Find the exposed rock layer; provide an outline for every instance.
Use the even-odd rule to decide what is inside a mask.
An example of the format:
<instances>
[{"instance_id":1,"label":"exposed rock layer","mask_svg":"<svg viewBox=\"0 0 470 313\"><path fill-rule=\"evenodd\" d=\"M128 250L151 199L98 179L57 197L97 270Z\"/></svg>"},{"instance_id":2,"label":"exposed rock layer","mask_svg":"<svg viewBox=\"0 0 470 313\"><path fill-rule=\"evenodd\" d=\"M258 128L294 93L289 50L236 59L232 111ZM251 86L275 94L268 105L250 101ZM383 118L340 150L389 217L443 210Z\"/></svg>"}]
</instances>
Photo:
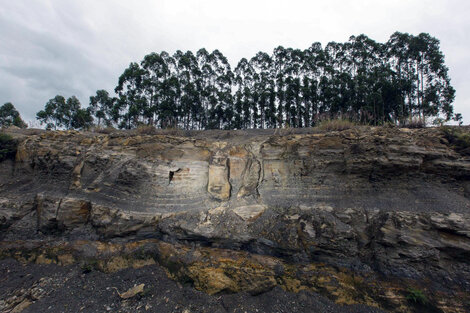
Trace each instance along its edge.
<instances>
[{"instance_id":1,"label":"exposed rock layer","mask_svg":"<svg viewBox=\"0 0 470 313\"><path fill-rule=\"evenodd\" d=\"M86 134L74 132L42 132L36 135L13 134L20 141L15 161L0 162L0 200L1 254L26 261L60 263L91 262L104 271L159 262L174 279L191 282L196 288L211 293L248 291L258 294L279 285L290 291L308 289L323 293L340 303L360 302L397 311L413 310L405 295L410 286L426 290L434 308L451 312L468 310L466 296L470 289L470 163L467 157L453 150L437 129L416 130L377 128L357 128L341 132L277 135L258 133L219 132L184 136L143 135L120 132L109 134Z\"/></svg>"}]
</instances>

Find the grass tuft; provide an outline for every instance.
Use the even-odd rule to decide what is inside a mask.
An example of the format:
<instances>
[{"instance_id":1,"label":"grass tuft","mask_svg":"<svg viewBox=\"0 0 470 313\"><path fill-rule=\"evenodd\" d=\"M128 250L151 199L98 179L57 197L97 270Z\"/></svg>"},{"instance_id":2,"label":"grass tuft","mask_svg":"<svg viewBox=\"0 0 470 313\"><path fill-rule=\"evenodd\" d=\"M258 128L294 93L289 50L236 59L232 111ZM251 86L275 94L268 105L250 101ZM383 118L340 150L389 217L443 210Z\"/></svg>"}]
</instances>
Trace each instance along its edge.
<instances>
[{"instance_id":1,"label":"grass tuft","mask_svg":"<svg viewBox=\"0 0 470 313\"><path fill-rule=\"evenodd\" d=\"M349 120L343 119L335 119L331 120L325 120L320 122L317 127L318 129L326 131L340 131L352 128L357 125L357 124Z\"/></svg>"},{"instance_id":2,"label":"grass tuft","mask_svg":"<svg viewBox=\"0 0 470 313\"><path fill-rule=\"evenodd\" d=\"M140 135L153 135L157 133L157 130L155 126L151 125L139 125L136 130L136 133Z\"/></svg>"},{"instance_id":3,"label":"grass tuft","mask_svg":"<svg viewBox=\"0 0 470 313\"><path fill-rule=\"evenodd\" d=\"M110 134L116 131L116 129L114 127L110 126L105 127L99 126L95 126L91 128L88 130L94 133L106 134Z\"/></svg>"},{"instance_id":4,"label":"grass tuft","mask_svg":"<svg viewBox=\"0 0 470 313\"><path fill-rule=\"evenodd\" d=\"M415 304L417 304L426 305L428 301L422 290L416 289L411 287L407 289L407 292L406 299L411 302Z\"/></svg>"},{"instance_id":5,"label":"grass tuft","mask_svg":"<svg viewBox=\"0 0 470 313\"><path fill-rule=\"evenodd\" d=\"M469 130L465 127L458 127L444 126L440 128L445 139L446 138L450 145L458 152L466 155L470 155L470 134Z\"/></svg>"},{"instance_id":6,"label":"grass tuft","mask_svg":"<svg viewBox=\"0 0 470 313\"><path fill-rule=\"evenodd\" d=\"M401 127L405 128L416 129L425 128L426 126L424 122L420 119L416 118L414 118L410 121L406 121Z\"/></svg>"}]
</instances>

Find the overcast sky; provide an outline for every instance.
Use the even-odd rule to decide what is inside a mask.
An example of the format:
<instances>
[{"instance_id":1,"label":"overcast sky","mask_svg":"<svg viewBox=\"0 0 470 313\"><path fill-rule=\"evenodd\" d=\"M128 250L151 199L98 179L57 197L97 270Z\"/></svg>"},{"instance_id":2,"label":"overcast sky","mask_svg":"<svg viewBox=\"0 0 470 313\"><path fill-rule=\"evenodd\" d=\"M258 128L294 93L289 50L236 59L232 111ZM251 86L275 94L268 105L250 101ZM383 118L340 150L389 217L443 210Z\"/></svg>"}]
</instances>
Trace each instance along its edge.
<instances>
[{"instance_id":1,"label":"overcast sky","mask_svg":"<svg viewBox=\"0 0 470 313\"><path fill-rule=\"evenodd\" d=\"M259 51L271 52L278 45L303 49L318 41L324 45L330 41L345 42L352 35L365 34L377 41L385 42L394 31L417 34L426 32L439 39L456 93L454 111L463 113L465 124L470 124L470 1L466 0L334 0L310 1L292 0L288 1L240 0L234 1L212 0L167 0L0 0L0 105L6 102L12 102L27 121L34 121L36 112L43 108L48 99L60 94L66 97L76 95L84 106L88 105L89 97L99 89L114 90L119 76L131 62L138 62L148 53L166 51L171 54L178 50L218 49L228 58L233 68L241 57L251 58Z\"/></svg>"}]
</instances>

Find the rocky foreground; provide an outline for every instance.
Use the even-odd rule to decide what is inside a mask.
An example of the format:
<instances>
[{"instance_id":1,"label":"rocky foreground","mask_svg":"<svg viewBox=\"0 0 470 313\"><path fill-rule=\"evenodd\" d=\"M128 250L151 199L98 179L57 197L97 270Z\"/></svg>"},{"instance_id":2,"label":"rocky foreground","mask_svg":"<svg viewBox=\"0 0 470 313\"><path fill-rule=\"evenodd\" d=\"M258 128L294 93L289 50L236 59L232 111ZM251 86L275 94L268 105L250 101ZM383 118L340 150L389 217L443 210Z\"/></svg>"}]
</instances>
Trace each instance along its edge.
<instances>
[{"instance_id":1,"label":"rocky foreground","mask_svg":"<svg viewBox=\"0 0 470 313\"><path fill-rule=\"evenodd\" d=\"M468 151L455 148L439 129L411 130L407 129L358 127L338 132L320 132L312 129L269 131L223 131L154 133L114 131L110 134L8 130L18 144L15 158L0 162L0 272L0 310L4 312L80 311L87 312L118 311L132 312L382 312L470 312L470 165ZM122 299L119 294L143 282L146 287L130 299Z\"/></svg>"}]
</instances>

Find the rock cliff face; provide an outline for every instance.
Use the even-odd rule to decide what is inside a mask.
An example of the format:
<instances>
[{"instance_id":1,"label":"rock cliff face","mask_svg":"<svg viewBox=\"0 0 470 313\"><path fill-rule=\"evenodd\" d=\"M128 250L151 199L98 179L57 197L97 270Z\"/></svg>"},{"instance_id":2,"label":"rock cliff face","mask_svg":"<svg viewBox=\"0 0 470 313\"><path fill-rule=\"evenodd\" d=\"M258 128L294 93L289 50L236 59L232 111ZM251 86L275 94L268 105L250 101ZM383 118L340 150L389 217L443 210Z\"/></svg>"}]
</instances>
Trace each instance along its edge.
<instances>
[{"instance_id":1,"label":"rock cliff face","mask_svg":"<svg viewBox=\"0 0 470 313\"><path fill-rule=\"evenodd\" d=\"M157 263L166 268L169 276L210 294L245 291L258 295L279 286L288 291L311 290L322 294L341 304L361 303L397 312L422 311L467 312L470 308L470 164L468 157L455 151L437 129L415 130L364 127L337 132L280 134L266 131L238 132L201 132L178 135L158 134L148 135L126 132L103 134L68 132L40 132L32 136L20 131L11 133L19 142L15 160L0 162L0 255L25 262L91 265L105 272Z\"/></svg>"}]
</instances>

